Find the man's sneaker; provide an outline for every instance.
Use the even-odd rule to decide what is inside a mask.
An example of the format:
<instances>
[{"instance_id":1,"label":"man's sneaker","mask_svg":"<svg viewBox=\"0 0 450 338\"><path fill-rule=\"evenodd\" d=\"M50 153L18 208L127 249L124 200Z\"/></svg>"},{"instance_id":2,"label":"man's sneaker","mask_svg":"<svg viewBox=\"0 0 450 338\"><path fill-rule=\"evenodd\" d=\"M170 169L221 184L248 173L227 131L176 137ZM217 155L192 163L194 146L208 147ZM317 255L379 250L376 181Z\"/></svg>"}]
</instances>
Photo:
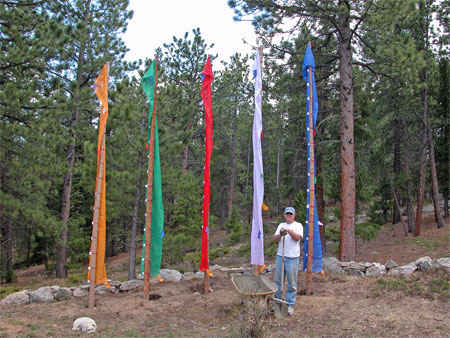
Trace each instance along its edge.
<instances>
[{"instance_id":1,"label":"man's sneaker","mask_svg":"<svg viewBox=\"0 0 450 338\"><path fill-rule=\"evenodd\" d=\"M289 306L288 309L288 315L293 315L294 311L294 310L293 306Z\"/></svg>"}]
</instances>

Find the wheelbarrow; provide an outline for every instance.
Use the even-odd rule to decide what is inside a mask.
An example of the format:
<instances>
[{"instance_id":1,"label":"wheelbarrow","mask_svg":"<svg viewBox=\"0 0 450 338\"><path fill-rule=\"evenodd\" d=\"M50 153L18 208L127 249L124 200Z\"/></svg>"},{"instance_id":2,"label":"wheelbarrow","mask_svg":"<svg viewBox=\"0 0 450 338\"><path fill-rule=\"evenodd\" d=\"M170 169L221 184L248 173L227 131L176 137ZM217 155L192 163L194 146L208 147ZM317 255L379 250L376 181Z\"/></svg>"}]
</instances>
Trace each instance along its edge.
<instances>
[{"instance_id":1,"label":"wheelbarrow","mask_svg":"<svg viewBox=\"0 0 450 338\"><path fill-rule=\"evenodd\" d=\"M270 300L275 301L274 309L276 318L286 318L288 314L287 312L288 304L283 300L274 298L273 295L278 291L278 287L271 280L266 277L258 275L237 275L232 277L232 282L239 294L243 296L254 297L259 297L264 298L267 302Z\"/></svg>"},{"instance_id":2,"label":"wheelbarrow","mask_svg":"<svg viewBox=\"0 0 450 338\"><path fill-rule=\"evenodd\" d=\"M258 275L236 275L232 277L232 282L239 294L244 296L255 297L268 298L278 291L278 287L271 280L264 276Z\"/></svg>"}]
</instances>

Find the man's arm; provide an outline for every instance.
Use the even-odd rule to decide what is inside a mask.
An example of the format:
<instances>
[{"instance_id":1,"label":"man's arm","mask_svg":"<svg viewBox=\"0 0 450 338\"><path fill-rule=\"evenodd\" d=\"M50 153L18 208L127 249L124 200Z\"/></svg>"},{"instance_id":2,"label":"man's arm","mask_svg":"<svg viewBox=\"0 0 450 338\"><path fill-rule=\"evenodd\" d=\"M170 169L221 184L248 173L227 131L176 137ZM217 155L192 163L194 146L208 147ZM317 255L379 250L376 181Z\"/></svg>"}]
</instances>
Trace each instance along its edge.
<instances>
[{"instance_id":1,"label":"man's arm","mask_svg":"<svg viewBox=\"0 0 450 338\"><path fill-rule=\"evenodd\" d=\"M302 236L299 234L289 229L285 229L289 235L290 235L293 240L298 242L299 241L302 239Z\"/></svg>"}]
</instances>

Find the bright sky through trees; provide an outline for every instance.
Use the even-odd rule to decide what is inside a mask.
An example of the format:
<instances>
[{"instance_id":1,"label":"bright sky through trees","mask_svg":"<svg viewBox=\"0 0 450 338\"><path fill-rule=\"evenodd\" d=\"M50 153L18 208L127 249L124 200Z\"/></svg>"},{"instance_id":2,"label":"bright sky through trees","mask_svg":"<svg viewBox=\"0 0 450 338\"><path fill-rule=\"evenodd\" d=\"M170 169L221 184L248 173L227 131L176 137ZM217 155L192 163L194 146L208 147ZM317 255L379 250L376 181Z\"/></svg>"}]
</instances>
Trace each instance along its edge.
<instances>
[{"instance_id":1,"label":"bright sky through trees","mask_svg":"<svg viewBox=\"0 0 450 338\"><path fill-rule=\"evenodd\" d=\"M210 54L218 54L219 60L228 61L230 56L237 52L250 55L254 53L251 46L255 44L255 36L251 22L233 22L233 9L228 7L226 0L195 0L191 1L179 0L151 1L143 0L130 0L129 9L134 10L134 16L129 22L127 31L123 37L129 49L126 58L131 61L153 57L156 47L163 47L163 43L172 43L172 37L182 38L187 31L192 37L192 29L199 27L203 38L207 44L214 43L214 47ZM243 43L244 38L247 44Z\"/></svg>"}]
</instances>

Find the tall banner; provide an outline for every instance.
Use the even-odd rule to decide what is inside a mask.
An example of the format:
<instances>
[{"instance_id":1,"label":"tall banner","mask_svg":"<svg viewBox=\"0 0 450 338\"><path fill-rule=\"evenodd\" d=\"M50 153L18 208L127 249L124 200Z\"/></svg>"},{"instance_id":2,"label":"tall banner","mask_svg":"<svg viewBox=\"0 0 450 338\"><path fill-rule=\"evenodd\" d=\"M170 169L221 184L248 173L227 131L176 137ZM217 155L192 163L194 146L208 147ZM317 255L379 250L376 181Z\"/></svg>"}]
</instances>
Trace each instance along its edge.
<instances>
[{"instance_id":1,"label":"tall banner","mask_svg":"<svg viewBox=\"0 0 450 338\"><path fill-rule=\"evenodd\" d=\"M95 268L95 280L96 284L103 284L109 286L107 279L106 270L104 262L105 258L106 234L106 171L105 134L105 128L109 113L108 108L108 64L105 64L100 74L94 83L93 88L101 104L98 136L96 186L95 191L96 197L100 195L99 205L94 206L93 219L93 233L91 239L91 244L89 260L88 277L89 282L91 279L91 268ZM91 260L95 259L95 263Z\"/></svg>"},{"instance_id":2,"label":"tall banner","mask_svg":"<svg viewBox=\"0 0 450 338\"><path fill-rule=\"evenodd\" d=\"M210 193L210 162L213 145L213 118L212 107L211 84L213 80L213 74L209 56L203 70L201 95L205 110L205 160L204 173L203 196L203 208L202 215L203 219L201 256L200 271L206 271L209 275L209 256L208 249L209 243L208 239L209 227L209 215Z\"/></svg>"},{"instance_id":3,"label":"tall banner","mask_svg":"<svg viewBox=\"0 0 450 338\"><path fill-rule=\"evenodd\" d=\"M161 171L157 119L155 115L155 124L153 170L153 177L151 226L150 255L150 276L159 278L161 264L162 250L162 242L164 235L163 227L164 225L164 213L162 193ZM154 59L146 73L141 80L141 86L149 100L149 114L148 135L147 150L149 150L150 139L151 135L151 119L155 103L155 61ZM145 250L145 235L143 238L143 245L141 265L141 274L144 274ZM148 190L146 190L146 204L148 197Z\"/></svg>"},{"instance_id":4,"label":"tall banner","mask_svg":"<svg viewBox=\"0 0 450 338\"><path fill-rule=\"evenodd\" d=\"M262 125L262 77L261 68L260 55L257 51L252 68L255 81L255 110L254 114L252 138L253 144L253 210L251 236L251 264L262 266L264 265L264 240L262 214L264 191L264 184L263 165L261 143L263 134Z\"/></svg>"},{"instance_id":5,"label":"tall banner","mask_svg":"<svg viewBox=\"0 0 450 338\"><path fill-rule=\"evenodd\" d=\"M314 157L314 145L315 129L318 112L318 102L314 75L315 69L315 63L313 53L308 43L303 63L302 75L307 84L306 105L306 124L307 146L308 172L307 199L307 205L303 261L304 272L307 268L308 250L311 236L313 240L313 251L312 272L318 273L322 272L322 252L315 195L315 177L316 173ZM313 213L313 235L309 236L309 224L311 208L314 208Z\"/></svg>"}]
</instances>

